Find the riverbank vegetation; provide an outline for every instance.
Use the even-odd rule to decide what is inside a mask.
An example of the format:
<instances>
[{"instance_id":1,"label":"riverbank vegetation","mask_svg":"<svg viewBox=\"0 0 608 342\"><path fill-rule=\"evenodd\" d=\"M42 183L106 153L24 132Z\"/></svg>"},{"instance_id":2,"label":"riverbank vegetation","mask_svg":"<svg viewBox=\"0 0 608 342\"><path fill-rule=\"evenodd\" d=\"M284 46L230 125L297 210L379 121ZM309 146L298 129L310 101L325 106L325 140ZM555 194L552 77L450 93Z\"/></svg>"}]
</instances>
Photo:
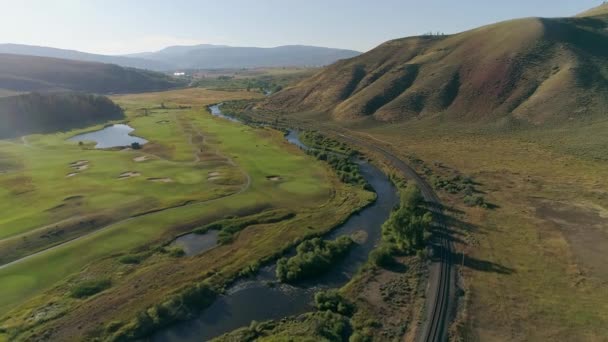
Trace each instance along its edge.
<instances>
[{"instance_id":1,"label":"riverbank vegetation","mask_svg":"<svg viewBox=\"0 0 608 342\"><path fill-rule=\"evenodd\" d=\"M411 253L426 247L424 243L430 236L429 230L432 220L432 213L425 207L425 203L418 187L414 184L409 183L405 188L400 191L400 204L398 208L392 212L389 218L382 227L384 246L380 248L382 253L388 250L394 250L400 253Z\"/></svg>"},{"instance_id":2,"label":"riverbank vegetation","mask_svg":"<svg viewBox=\"0 0 608 342\"><path fill-rule=\"evenodd\" d=\"M299 133L299 137L303 144L315 149L341 154L352 157L357 155L359 153L355 150L354 150L347 144L328 137L320 133L315 131L306 130Z\"/></svg>"},{"instance_id":3,"label":"riverbank vegetation","mask_svg":"<svg viewBox=\"0 0 608 342\"><path fill-rule=\"evenodd\" d=\"M243 229L249 226L259 224L267 224L274 223L289 219L294 217L295 213L282 209L278 209L274 210L268 210L248 216L222 219L194 230L194 233L199 234L204 234L211 230L219 230L218 241L221 244L225 244L233 241L234 235Z\"/></svg>"},{"instance_id":4,"label":"riverbank vegetation","mask_svg":"<svg viewBox=\"0 0 608 342\"><path fill-rule=\"evenodd\" d=\"M338 260L344 256L350 249L354 245L354 241L348 236L342 236L333 241L316 238L304 241L296 247L296 255L290 258L283 257L277 261L276 274L277 278L283 282L293 282L315 276L325 272Z\"/></svg>"},{"instance_id":5,"label":"riverbank vegetation","mask_svg":"<svg viewBox=\"0 0 608 342\"><path fill-rule=\"evenodd\" d=\"M347 341L351 330L351 326L347 317L328 311L319 311L305 314L297 317L290 317L280 321L252 322L249 327L239 329L235 331L212 340L214 342L227 342L240 341L244 342L263 341L291 341L314 342L326 342Z\"/></svg>"}]
</instances>

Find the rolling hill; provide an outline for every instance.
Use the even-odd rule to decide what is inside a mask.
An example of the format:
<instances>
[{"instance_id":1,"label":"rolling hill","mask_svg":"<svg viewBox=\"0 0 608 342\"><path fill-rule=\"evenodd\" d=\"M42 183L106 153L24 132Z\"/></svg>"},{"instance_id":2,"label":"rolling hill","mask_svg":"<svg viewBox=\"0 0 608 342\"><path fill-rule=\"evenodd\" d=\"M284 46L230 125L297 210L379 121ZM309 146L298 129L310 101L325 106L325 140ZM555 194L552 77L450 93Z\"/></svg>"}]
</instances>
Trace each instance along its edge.
<instances>
[{"instance_id":1,"label":"rolling hill","mask_svg":"<svg viewBox=\"0 0 608 342\"><path fill-rule=\"evenodd\" d=\"M32 93L22 95L0 98L0 135L0 139L4 139L32 133L45 133L60 130L67 130L75 128L83 128L94 124L123 118L124 114L121 108L105 96L92 95L77 93L49 93L45 94Z\"/></svg>"},{"instance_id":2,"label":"rolling hill","mask_svg":"<svg viewBox=\"0 0 608 342\"><path fill-rule=\"evenodd\" d=\"M0 89L22 92L37 91L73 90L82 92L99 93L118 93L152 91L168 89L180 85L179 81L174 80L163 74L138 69L126 68L111 64L95 63L43 57L8 54L0 54Z\"/></svg>"},{"instance_id":3,"label":"rolling hill","mask_svg":"<svg viewBox=\"0 0 608 342\"><path fill-rule=\"evenodd\" d=\"M112 64L119 65L125 67L144 69L159 71L170 70L171 66L162 62L137 57L113 56L87 53L78 51L47 47L16 44L0 44L0 53L24 55L65 59Z\"/></svg>"},{"instance_id":4,"label":"rolling hill","mask_svg":"<svg viewBox=\"0 0 608 342\"><path fill-rule=\"evenodd\" d=\"M172 65L176 68L187 69L222 69L294 66L322 66L331 64L341 59L353 57L359 55L357 51L298 45L282 46L271 48L245 47L235 47L205 44L194 46L177 46L169 47L158 52L137 54L128 56L142 57Z\"/></svg>"},{"instance_id":5,"label":"rolling hill","mask_svg":"<svg viewBox=\"0 0 608 342\"><path fill-rule=\"evenodd\" d=\"M503 22L448 36L427 36L411 37L389 41L360 56L337 62L310 78L269 98L262 108L289 113L311 111L328 113L333 119L346 120L369 117L382 121L399 121L415 118L437 118L462 122L513 122L537 125L545 123L561 123L603 115L608 106L608 6L604 5L575 17L569 18L527 18Z\"/></svg>"}]
</instances>

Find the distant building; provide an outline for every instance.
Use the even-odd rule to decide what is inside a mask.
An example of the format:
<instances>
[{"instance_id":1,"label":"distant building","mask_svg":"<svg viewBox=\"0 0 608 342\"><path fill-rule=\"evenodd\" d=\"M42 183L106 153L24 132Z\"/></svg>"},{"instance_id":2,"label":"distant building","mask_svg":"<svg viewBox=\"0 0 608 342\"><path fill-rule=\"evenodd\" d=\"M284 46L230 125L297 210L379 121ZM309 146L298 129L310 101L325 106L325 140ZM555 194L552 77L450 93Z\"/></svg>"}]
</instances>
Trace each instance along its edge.
<instances>
[{"instance_id":1,"label":"distant building","mask_svg":"<svg viewBox=\"0 0 608 342\"><path fill-rule=\"evenodd\" d=\"M185 72L174 72L174 74L172 75L177 76L185 76Z\"/></svg>"}]
</instances>

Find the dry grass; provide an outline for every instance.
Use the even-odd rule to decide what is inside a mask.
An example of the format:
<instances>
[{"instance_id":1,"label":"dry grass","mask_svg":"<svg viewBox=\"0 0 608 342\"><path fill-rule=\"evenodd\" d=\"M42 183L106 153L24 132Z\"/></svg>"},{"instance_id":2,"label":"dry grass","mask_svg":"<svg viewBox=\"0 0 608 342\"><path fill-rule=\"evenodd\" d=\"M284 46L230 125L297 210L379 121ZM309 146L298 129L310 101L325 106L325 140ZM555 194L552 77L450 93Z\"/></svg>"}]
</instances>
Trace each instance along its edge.
<instances>
[{"instance_id":1,"label":"dry grass","mask_svg":"<svg viewBox=\"0 0 608 342\"><path fill-rule=\"evenodd\" d=\"M129 107L133 105L137 105L143 103L156 103L160 106L163 102L167 107L184 106L194 106L201 107L225 101L245 99L263 98L263 95L259 93L242 91L222 91L210 90L202 88L190 88L185 89L162 92L112 96L112 100L124 106Z\"/></svg>"},{"instance_id":2,"label":"dry grass","mask_svg":"<svg viewBox=\"0 0 608 342\"><path fill-rule=\"evenodd\" d=\"M452 135L445 134L437 136L418 134L401 126L374 128L368 132L390 143L405 156L412 152L425 161L440 161L474 177L488 202L496 204L499 208L488 210L463 206L461 198L442 193L445 204L463 213L453 215L456 223L458 248L467 255L463 272L467 293L467 314L465 328L461 330L466 340L508 340L512 341L537 340L600 340L608 334L608 293L606 286L605 268L599 267L604 257L592 251L604 250L608 235L604 217L608 204L607 189L602 181L608 176L604 163L579 158L534 144L507 137ZM549 216L541 203L551 203L552 211L564 207L564 211L573 215ZM591 232L583 233L570 230L573 225ZM594 238L575 239L593 233Z\"/></svg>"}]
</instances>

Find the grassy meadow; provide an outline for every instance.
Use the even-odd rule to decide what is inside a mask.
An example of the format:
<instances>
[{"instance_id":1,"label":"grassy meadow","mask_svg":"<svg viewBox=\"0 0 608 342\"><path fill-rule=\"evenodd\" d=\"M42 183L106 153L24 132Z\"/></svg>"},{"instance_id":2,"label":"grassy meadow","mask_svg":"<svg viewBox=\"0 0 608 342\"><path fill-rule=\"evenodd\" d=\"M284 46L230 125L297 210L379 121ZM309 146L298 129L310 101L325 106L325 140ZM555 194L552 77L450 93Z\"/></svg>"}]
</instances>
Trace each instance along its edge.
<instances>
[{"instance_id":1,"label":"grassy meadow","mask_svg":"<svg viewBox=\"0 0 608 342\"><path fill-rule=\"evenodd\" d=\"M0 285L3 289L0 305L0 325L7 330L12 338L23 338L25 329L34 334L54 326L56 334L82 334L119 315L127 321L138 310L156 302L176 288L205 276L201 269L223 270L221 279L229 280L252 262L273 256L287 246L307 236L327 231L373 197L367 192L340 183L330 169L285 141L281 132L268 129L257 129L213 117L206 110L206 105L232 99L259 96L254 93L225 92L200 89L187 89L160 93L118 96L113 99L126 109L128 124L135 128L134 134L150 140L141 150L94 150L91 145L65 141L79 131L27 137L21 140L0 142L1 160L6 172L0 175L0 182L6 185L0 194L2 210L7 213L0 222L1 243L16 251L6 257L16 259L40 250L44 251L20 261L0 268ZM295 212L295 219L243 230L232 243L213 249L204 257L174 259L158 249L175 236L225 217L250 215L273 207ZM88 299L71 299L68 294L72 285L80 280L102 276L112 278L111 287L101 294ZM143 264L128 267L117 261L120 256L147 249L149 257ZM87 160L85 169L75 172L70 163ZM91 324L75 333L73 321L87 321ZM118 179L126 171L137 172L137 176ZM84 228L78 226L90 221L95 222ZM140 298L136 303L123 297ZM158 277L163 271L173 276ZM39 236L43 232L52 238ZM142 278L148 290L142 288ZM39 238L47 243L36 243Z\"/></svg>"},{"instance_id":2,"label":"grassy meadow","mask_svg":"<svg viewBox=\"0 0 608 342\"><path fill-rule=\"evenodd\" d=\"M466 207L461 196L440 192L445 205L453 209L451 213L458 253L455 259L461 261L464 252L464 267L460 269L466 294L452 333L467 340L577 340L600 341L608 334L608 291L605 286L608 276L603 250L608 244L608 189L605 180L608 176L605 166L606 155L602 146L603 136L589 133L600 131L604 123L573 125L570 129L552 128L522 130L509 133L455 127L453 123L409 122L405 124L354 126L353 131L399 152L404 159L414 156L425 161L427 177L454 169L473 177L482 196L496 208L490 209Z\"/></svg>"}]
</instances>

